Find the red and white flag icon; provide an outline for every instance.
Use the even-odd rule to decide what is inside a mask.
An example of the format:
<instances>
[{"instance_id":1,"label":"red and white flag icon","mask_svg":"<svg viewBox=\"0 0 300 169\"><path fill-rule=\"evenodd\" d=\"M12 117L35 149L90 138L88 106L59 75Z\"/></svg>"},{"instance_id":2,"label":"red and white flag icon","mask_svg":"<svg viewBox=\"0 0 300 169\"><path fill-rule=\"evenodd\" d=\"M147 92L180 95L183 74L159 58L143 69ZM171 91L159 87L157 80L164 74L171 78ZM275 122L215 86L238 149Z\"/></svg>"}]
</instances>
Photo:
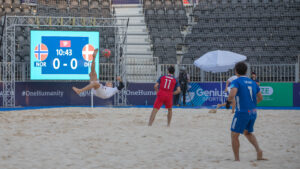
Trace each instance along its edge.
<instances>
[{"instance_id":1,"label":"red and white flag icon","mask_svg":"<svg viewBox=\"0 0 300 169\"><path fill-rule=\"evenodd\" d=\"M82 51L82 55L85 60L88 61L92 61L93 59L94 47L92 45L88 44L86 45L85 45Z\"/></svg>"},{"instance_id":2,"label":"red and white flag icon","mask_svg":"<svg viewBox=\"0 0 300 169\"><path fill-rule=\"evenodd\" d=\"M46 60L46 59L48 56L48 49L46 45L42 43L41 43L37 45L34 50L34 54L37 60L42 61Z\"/></svg>"},{"instance_id":3,"label":"red and white flag icon","mask_svg":"<svg viewBox=\"0 0 300 169\"><path fill-rule=\"evenodd\" d=\"M71 41L69 40L60 40L60 47L71 47Z\"/></svg>"}]
</instances>

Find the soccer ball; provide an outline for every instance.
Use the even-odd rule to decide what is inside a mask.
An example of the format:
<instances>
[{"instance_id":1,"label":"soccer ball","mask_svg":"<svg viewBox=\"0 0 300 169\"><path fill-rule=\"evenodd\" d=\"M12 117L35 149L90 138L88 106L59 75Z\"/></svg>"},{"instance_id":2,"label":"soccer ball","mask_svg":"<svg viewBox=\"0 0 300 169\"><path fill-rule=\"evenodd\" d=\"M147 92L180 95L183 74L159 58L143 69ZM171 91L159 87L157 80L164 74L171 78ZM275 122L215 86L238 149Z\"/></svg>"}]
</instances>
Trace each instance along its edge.
<instances>
[{"instance_id":1,"label":"soccer ball","mask_svg":"<svg viewBox=\"0 0 300 169\"><path fill-rule=\"evenodd\" d=\"M109 58L111 54L111 51L109 49L105 49L102 51L102 55L107 58Z\"/></svg>"}]
</instances>

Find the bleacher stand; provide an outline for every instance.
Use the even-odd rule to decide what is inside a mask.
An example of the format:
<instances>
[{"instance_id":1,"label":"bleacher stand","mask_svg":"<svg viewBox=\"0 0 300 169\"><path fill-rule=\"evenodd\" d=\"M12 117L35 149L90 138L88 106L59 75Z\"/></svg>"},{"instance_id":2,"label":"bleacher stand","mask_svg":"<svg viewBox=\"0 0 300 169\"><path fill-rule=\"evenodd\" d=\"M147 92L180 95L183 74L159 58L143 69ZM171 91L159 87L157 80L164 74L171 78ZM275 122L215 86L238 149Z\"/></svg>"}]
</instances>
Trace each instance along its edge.
<instances>
[{"instance_id":1,"label":"bleacher stand","mask_svg":"<svg viewBox=\"0 0 300 169\"><path fill-rule=\"evenodd\" d=\"M150 35L153 46L153 52L154 56L159 58L159 63L166 64L173 64L177 63L176 52L177 48L180 48L183 41L183 36L180 32L185 29L188 24L188 21L185 9L182 3L182 0L164 0L166 1L158 0L144 0L144 6L145 18L146 22Z\"/></svg>"},{"instance_id":2,"label":"bleacher stand","mask_svg":"<svg viewBox=\"0 0 300 169\"><path fill-rule=\"evenodd\" d=\"M231 51L248 56L248 62L256 64L296 63L297 57L300 53L300 1L288 0L280 1L282 0L240 0L202 0L193 10L194 19L196 23L192 28L191 34L188 34L185 39L188 48L188 52L184 56L182 63L187 64L193 63L195 59L201 56L206 52L218 49Z\"/></svg>"},{"instance_id":3,"label":"bleacher stand","mask_svg":"<svg viewBox=\"0 0 300 169\"><path fill-rule=\"evenodd\" d=\"M38 4L35 6L30 6L22 4L20 0L0 0L0 17L4 16L5 13L7 16L30 15L44 16L69 17L88 17L107 18L111 18L113 17L110 10L111 9L111 5L109 0L38 0ZM30 62L30 38L30 27L16 27L16 62ZM115 30L112 28L106 27L108 28L64 28L70 30L93 31L100 31L100 51L106 49L110 49L112 53L110 58L108 59L101 57L100 62L114 62L115 34ZM3 28L3 19L1 19L0 26L0 36ZM39 29L51 29L56 30L60 28L52 27L45 27ZM2 60L3 51L2 50L2 44L1 46L0 55Z\"/></svg>"}]
</instances>

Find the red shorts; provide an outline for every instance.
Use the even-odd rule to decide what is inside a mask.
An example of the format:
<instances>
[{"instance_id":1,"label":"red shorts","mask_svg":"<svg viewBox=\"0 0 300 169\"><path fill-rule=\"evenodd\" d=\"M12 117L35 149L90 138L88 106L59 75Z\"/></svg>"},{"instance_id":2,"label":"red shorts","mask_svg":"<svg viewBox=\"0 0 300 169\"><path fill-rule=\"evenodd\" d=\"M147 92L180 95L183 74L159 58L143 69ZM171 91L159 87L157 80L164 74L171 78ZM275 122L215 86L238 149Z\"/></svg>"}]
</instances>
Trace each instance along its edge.
<instances>
[{"instance_id":1,"label":"red shorts","mask_svg":"<svg viewBox=\"0 0 300 169\"><path fill-rule=\"evenodd\" d=\"M159 109L160 109L163 104L164 104L166 108L172 108L173 102L173 95L157 94L157 96L154 104L154 108Z\"/></svg>"}]
</instances>

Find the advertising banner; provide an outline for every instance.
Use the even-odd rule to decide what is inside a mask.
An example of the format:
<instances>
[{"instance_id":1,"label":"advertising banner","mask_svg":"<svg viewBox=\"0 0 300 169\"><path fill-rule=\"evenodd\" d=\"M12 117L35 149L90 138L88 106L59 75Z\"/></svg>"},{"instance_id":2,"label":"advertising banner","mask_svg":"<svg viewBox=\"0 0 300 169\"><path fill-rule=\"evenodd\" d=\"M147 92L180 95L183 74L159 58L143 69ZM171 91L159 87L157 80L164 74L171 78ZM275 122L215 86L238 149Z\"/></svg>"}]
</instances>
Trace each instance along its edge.
<instances>
[{"instance_id":1,"label":"advertising banner","mask_svg":"<svg viewBox=\"0 0 300 169\"><path fill-rule=\"evenodd\" d=\"M191 106L210 106L215 105L221 103L222 99L224 103L226 97L228 97L228 94L224 91L225 87L225 83L224 82L222 87L223 91L224 92L220 92L220 87L221 89L220 83L190 83L189 85L189 89L186 95L186 105ZM154 90L154 83L132 83L128 85L128 89L123 91L127 94L127 100L129 105L153 105L156 98L156 93ZM182 96L181 98L181 104L182 102Z\"/></svg>"},{"instance_id":2,"label":"advertising banner","mask_svg":"<svg viewBox=\"0 0 300 169\"><path fill-rule=\"evenodd\" d=\"M72 85L81 88L89 83L83 82L70 83L58 82L17 82L15 88L16 106L60 106L83 105L87 106L91 105L91 91L86 91L78 95L72 90ZM104 100L94 96L94 105L113 105L113 98L108 99Z\"/></svg>"},{"instance_id":3,"label":"advertising banner","mask_svg":"<svg viewBox=\"0 0 300 169\"><path fill-rule=\"evenodd\" d=\"M293 83L261 83L260 87L262 95L263 95L263 100L262 102L258 104L258 106L267 107L292 107L293 105Z\"/></svg>"},{"instance_id":4,"label":"advertising banner","mask_svg":"<svg viewBox=\"0 0 300 169\"><path fill-rule=\"evenodd\" d=\"M190 106L209 106L216 105L220 103L225 102L225 100L228 96L228 95L225 91L225 83L222 83L222 93L221 91L221 87L220 83L189 83L187 95L186 93L186 104Z\"/></svg>"},{"instance_id":5,"label":"advertising banner","mask_svg":"<svg viewBox=\"0 0 300 169\"><path fill-rule=\"evenodd\" d=\"M89 83L87 82L17 82L15 86L15 100L16 106L91 106L91 93L89 90L78 95L72 90L72 86L75 86L79 88L83 87ZM300 83L261 83L260 87L264 98L262 102L257 106L270 107L300 107ZM225 101L228 95L224 90L225 88L225 83L222 84L222 93L220 83L190 83L188 91L186 95L186 104L189 106L210 106L218 104ZM154 90L154 83L128 83L127 90L122 90L123 93L127 95L127 105L153 105L156 97L156 93ZM114 97L107 99L101 99L95 96L94 97L94 106L110 105L114 105ZM0 105L1 107L3 102L2 100L3 90L2 83L0 83ZM182 104L182 96L180 102Z\"/></svg>"},{"instance_id":6,"label":"advertising banner","mask_svg":"<svg viewBox=\"0 0 300 169\"><path fill-rule=\"evenodd\" d=\"M293 103L294 107L300 107L300 83L294 83L293 90Z\"/></svg>"},{"instance_id":7,"label":"advertising banner","mask_svg":"<svg viewBox=\"0 0 300 169\"><path fill-rule=\"evenodd\" d=\"M3 84L4 83L0 82L0 106L3 106Z\"/></svg>"},{"instance_id":8,"label":"advertising banner","mask_svg":"<svg viewBox=\"0 0 300 169\"><path fill-rule=\"evenodd\" d=\"M127 89L128 90L124 90L121 92L124 92L127 96L128 105L153 105L156 97L156 93L154 90L154 83L129 83Z\"/></svg>"}]
</instances>

